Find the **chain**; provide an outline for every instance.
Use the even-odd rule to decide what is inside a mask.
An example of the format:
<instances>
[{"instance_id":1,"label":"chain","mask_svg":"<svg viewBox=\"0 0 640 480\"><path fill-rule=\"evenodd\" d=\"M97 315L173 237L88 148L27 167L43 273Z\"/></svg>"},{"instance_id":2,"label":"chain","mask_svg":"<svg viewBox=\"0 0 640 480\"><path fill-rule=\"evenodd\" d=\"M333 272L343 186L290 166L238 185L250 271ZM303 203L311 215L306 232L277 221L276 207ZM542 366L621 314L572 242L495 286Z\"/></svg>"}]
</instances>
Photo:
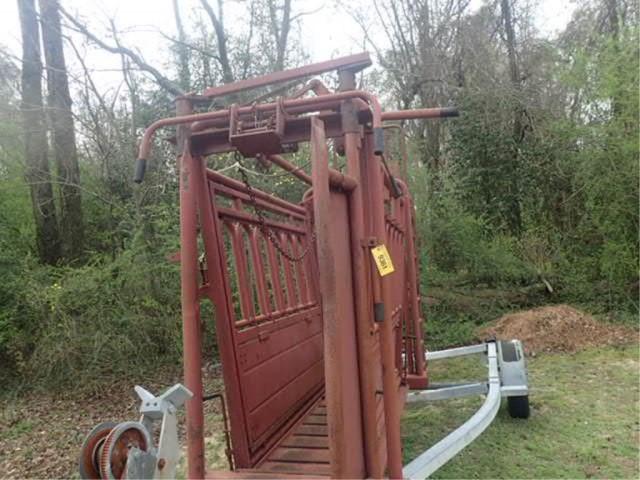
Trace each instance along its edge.
<instances>
[{"instance_id":1,"label":"chain","mask_svg":"<svg viewBox=\"0 0 640 480\"><path fill-rule=\"evenodd\" d=\"M240 156L236 151L236 160L239 166L239 170L244 184L247 190L252 207L258 220L259 229L264 236L268 238L281 255L293 263L301 262L310 251L311 247L315 241L316 237L315 230L312 234L301 254L295 255L284 248L271 228L267 227L262 209L258 207L254 191L249 181L245 168L240 161Z\"/></svg>"}]
</instances>

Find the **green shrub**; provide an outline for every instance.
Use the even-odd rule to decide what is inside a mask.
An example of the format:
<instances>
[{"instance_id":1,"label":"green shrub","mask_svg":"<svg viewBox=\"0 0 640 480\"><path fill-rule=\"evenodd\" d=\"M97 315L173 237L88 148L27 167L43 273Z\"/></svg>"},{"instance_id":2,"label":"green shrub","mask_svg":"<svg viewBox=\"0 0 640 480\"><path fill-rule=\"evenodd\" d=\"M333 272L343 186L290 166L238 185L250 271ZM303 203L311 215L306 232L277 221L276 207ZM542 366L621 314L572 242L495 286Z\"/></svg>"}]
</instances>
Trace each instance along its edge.
<instances>
[{"instance_id":1,"label":"green shrub","mask_svg":"<svg viewBox=\"0 0 640 480\"><path fill-rule=\"evenodd\" d=\"M514 237L494 231L484 219L466 210L453 192L456 190L450 177L441 177L438 193L429 191L428 185L436 183L430 179L426 167L413 167L411 174L412 185L417 212L417 233L420 240L422 269L433 273L443 279L443 272L451 273L461 283L484 283L491 285L506 283L520 283L530 281L535 278L535 270L519 256L519 241Z\"/></svg>"},{"instance_id":2,"label":"green shrub","mask_svg":"<svg viewBox=\"0 0 640 480\"><path fill-rule=\"evenodd\" d=\"M179 282L176 268L156 258L154 262L134 251L125 251L113 261L102 261L98 259L91 264L80 268L66 268L58 272L54 281L34 297L41 321L37 343L26 366L25 373L28 377L47 383L60 384L74 383L79 379L96 379L134 373L170 361L180 361L180 333Z\"/></svg>"}]
</instances>

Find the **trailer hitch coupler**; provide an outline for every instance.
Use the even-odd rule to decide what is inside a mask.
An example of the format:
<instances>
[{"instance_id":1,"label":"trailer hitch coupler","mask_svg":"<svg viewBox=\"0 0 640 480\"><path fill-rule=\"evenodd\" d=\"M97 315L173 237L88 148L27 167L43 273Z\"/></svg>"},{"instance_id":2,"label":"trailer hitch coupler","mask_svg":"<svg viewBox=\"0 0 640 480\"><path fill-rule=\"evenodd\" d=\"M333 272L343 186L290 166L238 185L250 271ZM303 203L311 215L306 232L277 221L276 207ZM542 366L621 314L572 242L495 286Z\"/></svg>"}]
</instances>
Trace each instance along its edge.
<instances>
[{"instance_id":1,"label":"trailer hitch coupler","mask_svg":"<svg viewBox=\"0 0 640 480\"><path fill-rule=\"evenodd\" d=\"M134 177L134 182L139 184L143 181L146 169L146 159L142 158L138 158L136 161Z\"/></svg>"},{"instance_id":2,"label":"trailer hitch coupler","mask_svg":"<svg viewBox=\"0 0 640 480\"><path fill-rule=\"evenodd\" d=\"M383 154L385 145L384 136L384 131L382 127L374 127L373 130L374 150L374 154L379 156Z\"/></svg>"}]
</instances>

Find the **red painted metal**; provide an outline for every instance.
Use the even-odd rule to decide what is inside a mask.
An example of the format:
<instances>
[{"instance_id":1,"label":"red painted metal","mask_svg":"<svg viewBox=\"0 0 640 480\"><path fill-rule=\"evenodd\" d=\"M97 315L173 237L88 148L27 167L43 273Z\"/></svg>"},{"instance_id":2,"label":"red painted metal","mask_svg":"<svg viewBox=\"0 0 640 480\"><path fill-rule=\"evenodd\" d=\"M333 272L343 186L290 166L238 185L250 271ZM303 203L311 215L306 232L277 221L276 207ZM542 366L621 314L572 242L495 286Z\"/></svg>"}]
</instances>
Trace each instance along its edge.
<instances>
[{"instance_id":1,"label":"red painted metal","mask_svg":"<svg viewBox=\"0 0 640 480\"><path fill-rule=\"evenodd\" d=\"M199 276L197 234L197 209L198 171L201 163L190 152L188 146L189 129L182 127L178 132L178 144L182 154L178 161L180 166L179 191L180 191L181 297L183 328L184 371L186 387L193 393L192 398L186 401L186 413L188 456L188 473L190 478L200 478L205 474L203 424L204 420L202 399L203 393L201 370L202 362L200 320L198 304L198 280ZM191 105L182 99L177 102L177 114L189 113Z\"/></svg>"},{"instance_id":2,"label":"red painted metal","mask_svg":"<svg viewBox=\"0 0 640 480\"><path fill-rule=\"evenodd\" d=\"M334 93L314 80L288 100L192 114L194 98L180 98L176 117L156 121L145 133L140 148L140 159L149 155L153 133L164 126L178 126L177 144L180 152L181 271L185 383L195 396L187 402L188 478L221 477L267 478L294 475L345 478L400 478L402 474L400 419L407 387L423 388L427 383L418 282L418 263L415 241L414 207L405 182L391 176L403 172L386 152L390 169L382 162L380 136L383 121L451 116L452 110L428 109L383 113L375 96L355 89L354 72L368 64L368 55L359 55L208 90L205 95L218 96L339 68L340 92ZM204 297L212 302L229 416L234 472L205 472L200 302ZM278 197L205 167L206 155L236 151L258 155L311 186L299 203ZM310 144L310 175L279 154L298 141ZM381 277L369 249L385 244L396 271ZM346 172L329 168L329 139L334 139L334 151L345 156ZM201 236L205 263L201 265L197 236ZM302 98L306 91L313 91L319 96Z\"/></svg>"},{"instance_id":3,"label":"red painted metal","mask_svg":"<svg viewBox=\"0 0 640 480\"><path fill-rule=\"evenodd\" d=\"M359 388L352 272L350 258L350 245L348 215L348 199L343 193L331 191L329 185L328 151L322 121L316 118L311 120L311 151L313 188L313 198L318 262L321 266L319 279L322 296L322 309L324 328L325 393L328 411L332 413L328 418L330 443L331 475L335 478L362 478L365 473L363 449L361 407L359 399Z\"/></svg>"},{"instance_id":4,"label":"red painted metal","mask_svg":"<svg viewBox=\"0 0 640 480\"><path fill-rule=\"evenodd\" d=\"M286 108L288 114L308 113L330 108L334 106L339 106L342 100L359 99L366 101L371 106L372 120L372 127L377 128L382 128L382 112L380 104L376 97L365 91L354 90L315 97L287 100L281 103L277 102L237 108L237 115L245 115L249 118L259 115L273 114L279 107ZM163 119L155 122L146 129L140 145L138 158L146 160L150 154L152 137L158 129L165 127L190 124L193 131L198 131L218 125L208 121L220 120L228 122L231 117L231 109L196 114L179 115L175 117Z\"/></svg>"},{"instance_id":5,"label":"red painted metal","mask_svg":"<svg viewBox=\"0 0 640 480\"><path fill-rule=\"evenodd\" d=\"M371 60L367 51L349 56L292 69L273 73L259 77L240 81L230 84L210 88L205 90L204 95L210 97L218 97L273 84L278 83L286 82L341 69L358 71L371 65Z\"/></svg>"}]
</instances>

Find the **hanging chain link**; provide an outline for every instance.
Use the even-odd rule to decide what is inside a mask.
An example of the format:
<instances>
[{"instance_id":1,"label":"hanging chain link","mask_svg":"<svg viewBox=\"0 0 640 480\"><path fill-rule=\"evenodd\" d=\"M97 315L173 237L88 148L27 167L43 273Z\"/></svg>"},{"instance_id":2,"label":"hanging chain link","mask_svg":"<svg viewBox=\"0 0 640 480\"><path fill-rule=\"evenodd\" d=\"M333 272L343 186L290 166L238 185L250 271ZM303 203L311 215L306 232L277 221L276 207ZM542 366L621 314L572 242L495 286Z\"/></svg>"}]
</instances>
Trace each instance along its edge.
<instances>
[{"instance_id":1,"label":"hanging chain link","mask_svg":"<svg viewBox=\"0 0 640 480\"><path fill-rule=\"evenodd\" d=\"M249 199L255 214L258 220L258 225L259 229L264 236L268 238L281 255L293 263L301 262L306 257L315 241L316 237L315 231L313 232L301 254L295 255L291 252L287 251L282 245L273 230L267 226L262 209L257 204L255 193L250 183L244 166L241 161L241 155L236 151L234 156L236 161L239 166L240 175L249 195Z\"/></svg>"}]
</instances>

